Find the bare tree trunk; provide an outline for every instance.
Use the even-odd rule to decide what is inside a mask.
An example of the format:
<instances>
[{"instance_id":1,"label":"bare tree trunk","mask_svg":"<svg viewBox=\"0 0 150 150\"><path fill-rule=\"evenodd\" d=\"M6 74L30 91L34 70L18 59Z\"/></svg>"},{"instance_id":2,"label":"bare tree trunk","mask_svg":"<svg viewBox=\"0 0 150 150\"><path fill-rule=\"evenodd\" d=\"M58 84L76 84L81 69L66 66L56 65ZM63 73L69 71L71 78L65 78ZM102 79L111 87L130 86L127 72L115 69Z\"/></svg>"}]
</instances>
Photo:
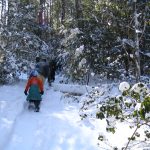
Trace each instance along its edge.
<instances>
[{"instance_id":1,"label":"bare tree trunk","mask_svg":"<svg viewBox=\"0 0 150 150\"><path fill-rule=\"evenodd\" d=\"M50 8L49 12L50 16L49 14L49 23L52 28L53 26L53 0L50 0L49 3L49 10Z\"/></svg>"},{"instance_id":2,"label":"bare tree trunk","mask_svg":"<svg viewBox=\"0 0 150 150\"><path fill-rule=\"evenodd\" d=\"M136 6L136 2L134 2L134 10L135 24L135 60L136 74L136 80L137 82L140 81L141 72L140 63L140 55L139 40L139 32L138 34L139 29L138 26L139 28L138 21L137 10Z\"/></svg>"},{"instance_id":3,"label":"bare tree trunk","mask_svg":"<svg viewBox=\"0 0 150 150\"><path fill-rule=\"evenodd\" d=\"M16 1L17 0L8 0L8 25L12 24L11 23L12 15L16 12L17 12L18 7Z\"/></svg>"},{"instance_id":4,"label":"bare tree trunk","mask_svg":"<svg viewBox=\"0 0 150 150\"><path fill-rule=\"evenodd\" d=\"M1 2L1 6L0 11L1 9L0 15L0 19L3 25L6 25L7 21L6 19L7 17L7 9L6 2L7 4L6 0L1 0L0 4Z\"/></svg>"},{"instance_id":5,"label":"bare tree trunk","mask_svg":"<svg viewBox=\"0 0 150 150\"><path fill-rule=\"evenodd\" d=\"M82 26L81 20L83 17L83 13L81 0L75 0L75 5L76 13L76 17L75 17L78 23L78 27Z\"/></svg>"},{"instance_id":6,"label":"bare tree trunk","mask_svg":"<svg viewBox=\"0 0 150 150\"><path fill-rule=\"evenodd\" d=\"M66 1L65 0L61 0L62 3L61 8L61 24L64 24L65 19L66 5Z\"/></svg>"},{"instance_id":7,"label":"bare tree trunk","mask_svg":"<svg viewBox=\"0 0 150 150\"><path fill-rule=\"evenodd\" d=\"M1 5L0 10L1 10L0 15L0 20L2 21L3 8L3 0L0 1Z\"/></svg>"},{"instance_id":8,"label":"bare tree trunk","mask_svg":"<svg viewBox=\"0 0 150 150\"><path fill-rule=\"evenodd\" d=\"M75 0L75 4L76 12L76 19L80 19L83 18L82 5L81 0Z\"/></svg>"},{"instance_id":9,"label":"bare tree trunk","mask_svg":"<svg viewBox=\"0 0 150 150\"><path fill-rule=\"evenodd\" d=\"M61 9L61 4L59 0L57 0L58 6L59 8L56 13L56 28L59 28L61 25L60 19Z\"/></svg>"},{"instance_id":10,"label":"bare tree trunk","mask_svg":"<svg viewBox=\"0 0 150 150\"><path fill-rule=\"evenodd\" d=\"M40 5L41 5L45 4L46 0L40 0Z\"/></svg>"}]
</instances>

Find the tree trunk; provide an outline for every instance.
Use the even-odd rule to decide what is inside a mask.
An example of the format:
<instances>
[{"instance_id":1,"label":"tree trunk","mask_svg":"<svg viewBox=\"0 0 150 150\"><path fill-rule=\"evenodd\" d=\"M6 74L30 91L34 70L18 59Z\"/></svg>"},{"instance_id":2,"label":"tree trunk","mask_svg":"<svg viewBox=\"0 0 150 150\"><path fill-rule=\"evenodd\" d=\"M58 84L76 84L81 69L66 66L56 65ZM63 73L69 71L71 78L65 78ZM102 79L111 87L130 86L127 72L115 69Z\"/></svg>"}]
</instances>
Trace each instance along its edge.
<instances>
[{"instance_id":1,"label":"tree trunk","mask_svg":"<svg viewBox=\"0 0 150 150\"><path fill-rule=\"evenodd\" d=\"M136 75L136 81L139 82L140 80L141 73L140 62L140 55L139 40L139 33L138 32L139 28L137 27L139 27L138 23L137 10L136 6L136 2L134 2L134 11L135 25L135 61Z\"/></svg>"},{"instance_id":2,"label":"tree trunk","mask_svg":"<svg viewBox=\"0 0 150 150\"><path fill-rule=\"evenodd\" d=\"M6 2L7 4L6 0L1 0L1 4L0 11L1 9L0 16L0 20L4 26L5 25L7 24L7 18L6 20L7 16L6 13L7 15L7 9L8 9L6 5L7 5Z\"/></svg>"},{"instance_id":3,"label":"tree trunk","mask_svg":"<svg viewBox=\"0 0 150 150\"><path fill-rule=\"evenodd\" d=\"M11 25L11 20L13 16L14 18L13 14L16 13L18 8L16 0L9 0L8 3L8 25Z\"/></svg>"},{"instance_id":4,"label":"tree trunk","mask_svg":"<svg viewBox=\"0 0 150 150\"><path fill-rule=\"evenodd\" d=\"M81 0L75 0L75 5L76 13L76 17L75 17L78 23L78 27L81 27L83 25L81 21L83 17L83 13Z\"/></svg>"},{"instance_id":5,"label":"tree trunk","mask_svg":"<svg viewBox=\"0 0 150 150\"><path fill-rule=\"evenodd\" d=\"M64 24L65 18L66 6L66 1L65 0L61 0L62 3L61 8L62 6L61 11L62 9L61 14L61 24Z\"/></svg>"},{"instance_id":6,"label":"tree trunk","mask_svg":"<svg viewBox=\"0 0 150 150\"><path fill-rule=\"evenodd\" d=\"M1 5L0 10L1 10L0 14L1 12L0 17L1 22L2 20L3 14L2 16L3 12L4 5L3 4L3 0L1 0Z\"/></svg>"},{"instance_id":7,"label":"tree trunk","mask_svg":"<svg viewBox=\"0 0 150 150\"><path fill-rule=\"evenodd\" d=\"M40 0L40 5L41 5L45 4L46 0Z\"/></svg>"},{"instance_id":8,"label":"tree trunk","mask_svg":"<svg viewBox=\"0 0 150 150\"><path fill-rule=\"evenodd\" d=\"M56 13L56 28L59 28L61 25L60 19L61 9L61 4L59 0L57 0L57 3L58 7L57 5L58 9Z\"/></svg>"},{"instance_id":9,"label":"tree trunk","mask_svg":"<svg viewBox=\"0 0 150 150\"><path fill-rule=\"evenodd\" d=\"M49 18L49 23L52 28L53 28L53 0L50 0L49 3L49 15L50 13Z\"/></svg>"}]
</instances>

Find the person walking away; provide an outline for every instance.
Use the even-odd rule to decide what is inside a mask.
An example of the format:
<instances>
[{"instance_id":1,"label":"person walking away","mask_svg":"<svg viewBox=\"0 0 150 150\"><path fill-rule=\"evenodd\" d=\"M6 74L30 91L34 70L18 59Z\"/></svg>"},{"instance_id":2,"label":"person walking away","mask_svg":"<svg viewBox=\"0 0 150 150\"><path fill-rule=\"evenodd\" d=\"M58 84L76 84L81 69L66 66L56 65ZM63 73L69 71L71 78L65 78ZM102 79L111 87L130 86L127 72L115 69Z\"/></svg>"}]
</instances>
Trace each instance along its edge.
<instances>
[{"instance_id":1,"label":"person walking away","mask_svg":"<svg viewBox=\"0 0 150 150\"><path fill-rule=\"evenodd\" d=\"M36 61L35 68L38 73L39 73L40 67L40 57L38 57L40 56L36 57Z\"/></svg>"},{"instance_id":2,"label":"person walking away","mask_svg":"<svg viewBox=\"0 0 150 150\"><path fill-rule=\"evenodd\" d=\"M31 71L31 73L26 85L25 89L24 94L27 95L27 99L26 100L30 103L34 103L36 113L37 112L39 112L40 108L40 104L42 100L42 95L44 94L43 85L42 81L36 76L38 76L38 72L36 70L32 70L34 71Z\"/></svg>"},{"instance_id":3,"label":"person walking away","mask_svg":"<svg viewBox=\"0 0 150 150\"><path fill-rule=\"evenodd\" d=\"M39 78L42 80L43 84L45 83L45 79L47 79L48 78L50 69L49 68L49 64L45 58L41 59L38 57L36 57L36 63L35 67L39 74Z\"/></svg>"},{"instance_id":4,"label":"person walking away","mask_svg":"<svg viewBox=\"0 0 150 150\"><path fill-rule=\"evenodd\" d=\"M47 59L42 59L42 74L46 80L47 77L48 79L49 71L49 65L46 60Z\"/></svg>"},{"instance_id":5,"label":"person walking away","mask_svg":"<svg viewBox=\"0 0 150 150\"><path fill-rule=\"evenodd\" d=\"M56 61L55 60L51 60L49 63L49 69L48 82L50 86L53 81L54 83L55 78L56 66Z\"/></svg>"},{"instance_id":6,"label":"person walking away","mask_svg":"<svg viewBox=\"0 0 150 150\"><path fill-rule=\"evenodd\" d=\"M42 82L44 85L44 78L41 73L42 71L42 66L40 57L36 57L36 58L35 62L36 60L35 69L38 73L38 77Z\"/></svg>"}]
</instances>

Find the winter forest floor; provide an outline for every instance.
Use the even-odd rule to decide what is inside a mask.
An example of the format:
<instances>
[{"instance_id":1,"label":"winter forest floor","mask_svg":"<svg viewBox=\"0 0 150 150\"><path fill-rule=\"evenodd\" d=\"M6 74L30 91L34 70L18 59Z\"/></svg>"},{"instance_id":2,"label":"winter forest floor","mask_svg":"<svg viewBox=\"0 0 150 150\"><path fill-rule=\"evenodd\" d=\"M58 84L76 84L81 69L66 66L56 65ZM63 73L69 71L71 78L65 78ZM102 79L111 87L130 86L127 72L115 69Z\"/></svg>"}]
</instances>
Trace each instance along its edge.
<instances>
[{"instance_id":1,"label":"winter forest floor","mask_svg":"<svg viewBox=\"0 0 150 150\"><path fill-rule=\"evenodd\" d=\"M110 150L114 148L107 144L97 145L98 141L98 137L99 133L105 131L106 122L97 120L90 120L82 121L79 115L80 107L80 103L78 103L71 98L64 96L65 94L57 90L53 87L50 87L46 84L40 111L39 113L29 110L24 106L26 97L23 92L25 87L26 81L20 81L18 84L14 85L1 86L0 89L0 144L0 150L98 150L105 149ZM124 137L127 137L131 130L125 128L125 124L120 128L123 129L124 136L120 135L121 134L121 130L115 136L111 137L110 134L105 133L110 137L110 141L116 146L121 145L125 143Z\"/></svg>"},{"instance_id":2,"label":"winter forest floor","mask_svg":"<svg viewBox=\"0 0 150 150\"><path fill-rule=\"evenodd\" d=\"M30 111L24 108L25 97L23 92L24 90L25 84L24 80L18 84L13 86L4 86L0 87L0 134L1 132L0 141L0 150L89 150L94 149L94 150L98 149L96 144L97 138L97 133L93 132L89 127L87 127L82 123L78 113L79 109L77 105L69 104L62 99L62 93L53 90L53 88L46 86L45 89L45 93L43 96L43 101L41 105L41 109L39 113L33 112L35 111Z\"/></svg>"}]
</instances>

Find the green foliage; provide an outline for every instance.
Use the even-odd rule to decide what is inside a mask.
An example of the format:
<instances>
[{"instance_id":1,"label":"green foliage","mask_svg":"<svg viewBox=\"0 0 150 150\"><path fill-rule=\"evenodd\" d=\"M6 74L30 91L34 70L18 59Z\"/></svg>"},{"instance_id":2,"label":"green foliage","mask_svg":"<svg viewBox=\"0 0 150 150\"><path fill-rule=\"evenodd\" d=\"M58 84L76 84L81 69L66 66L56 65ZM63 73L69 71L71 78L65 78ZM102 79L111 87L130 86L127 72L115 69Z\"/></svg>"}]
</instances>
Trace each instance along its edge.
<instances>
[{"instance_id":1,"label":"green foliage","mask_svg":"<svg viewBox=\"0 0 150 150\"><path fill-rule=\"evenodd\" d=\"M65 62L64 69L67 74L70 74L70 77L76 80L85 80L85 77L92 72L96 74L100 75L109 79L119 78L120 79L125 78L124 74L129 75L135 75L135 63L134 59L135 47L135 32L133 28L134 26L134 10L133 3L126 0L125 1L107 0L100 1L82 0L82 6L83 18L79 20L73 19L73 15L65 22L64 26L64 30L68 31L63 34L64 38L61 44L64 46L65 51L69 53ZM148 74L148 68L143 66L149 66L149 61L148 57L144 53L148 51L146 51L145 44L149 45L148 42L148 37L143 37L140 42L140 49L143 51L143 55L141 52L141 67L143 73ZM137 13L142 12L139 19L141 31L144 27L144 23L149 17L149 13L145 7L147 2L138 2L137 9ZM79 29L82 32L70 40L68 40L69 35L70 37L69 31L76 28L79 21L81 25ZM79 57L75 57L75 50L84 44L84 49L83 53ZM83 58L86 59L86 63L84 67L80 70L78 65ZM60 9L60 1L56 1L57 13ZM71 0L70 10L75 13L75 9L72 4ZM149 27L145 25L145 36L149 31ZM67 40L68 45L64 45L63 42ZM69 4L67 9L69 9ZM133 58L130 56L133 55Z\"/></svg>"},{"instance_id":2,"label":"green foliage","mask_svg":"<svg viewBox=\"0 0 150 150\"><path fill-rule=\"evenodd\" d=\"M150 139L150 133L147 129L145 132L146 137L149 139Z\"/></svg>"},{"instance_id":3,"label":"green foliage","mask_svg":"<svg viewBox=\"0 0 150 150\"><path fill-rule=\"evenodd\" d=\"M14 45L13 47L10 42L18 41L18 47L16 51L24 50L29 52L29 49L33 49L39 52L39 50L43 45L41 40L44 34L45 37L44 42L46 42L56 50L51 53L54 53L63 67L64 73L74 80L85 81L91 72L104 78L111 79L120 79L125 78L125 74L128 75L134 75L135 65L134 57L135 49L135 45L134 16L134 6L132 1L124 0L103 0L99 1L91 0L82 0L81 4L83 16L77 20L76 15L75 1L71 0L65 1L65 17L62 25L61 19L62 15L62 0L52 0L48 8L49 19L51 26L57 29L55 33L48 27L44 29L39 26L37 22L39 7L39 1L35 0L28 0L12 1L10 0L8 4L9 9L7 15L8 20L7 30L4 31L7 35L2 34L2 40L9 41L7 47L14 49ZM149 1L137 1L137 13L140 13L138 20L139 22L139 29L143 32L139 34L141 55L141 63L142 73L149 75L150 72L149 67L150 61L148 54L150 45L149 42L149 32L150 28L149 19ZM79 27L80 33L75 36L70 38L71 33L70 31L75 28ZM84 45L84 49L81 55L77 57L75 55L76 49ZM27 37L31 37L35 39L40 43L38 44L27 44L30 38L26 38ZM82 60L86 60L85 65L80 65ZM25 44L23 37L25 37L27 42ZM51 33L56 37L54 39ZM63 53L66 56L62 56ZM133 55L133 58L130 56ZM18 55L20 55L17 51Z\"/></svg>"},{"instance_id":4,"label":"green foliage","mask_svg":"<svg viewBox=\"0 0 150 150\"><path fill-rule=\"evenodd\" d=\"M110 127L105 129L107 130L105 131L113 133L114 135L115 131L115 128L114 127Z\"/></svg>"},{"instance_id":5,"label":"green foliage","mask_svg":"<svg viewBox=\"0 0 150 150\"><path fill-rule=\"evenodd\" d=\"M103 141L104 139L105 138L101 135L99 135L98 140Z\"/></svg>"},{"instance_id":6,"label":"green foliage","mask_svg":"<svg viewBox=\"0 0 150 150\"><path fill-rule=\"evenodd\" d=\"M143 126L146 126L146 124L149 128L150 119L150 115L149 117L150 111L150 90L145 83L138 83L134 85L128 90L124 91L123 92L121 96L113 97L111 97L105 102L100 106L99 110L96 115L97 118L100 119L106 119L107 121L108 127L106 127L106 130L109 132L115 133L116 130L114 126L112 128L112 117L114 120L113 122L119 121L121 122L128 121L130 118L130 122L135 126L137 127L136 130L136 131ZM138 132L134 132L132 136L128 138L129 142L137 140L135 139L141 136L140 135ZM150 138L149 133L146 129L145 132L144 130L146 138ZM131 121L132 119L133 121L132 123Z\"/></svg>"},{"instance_id":7,"label":"green foliage","mask_svg":"<svg viewBox=\"0 0 150 150\"><path fill-rule=\"evenodd\" d=\"M84 119L91 116L92 117L94 113L96 118L101 120L106 121L107 125L106 126L106 131L111 133L115 135L118 129L118 125L125 124L129 126L129 127L133 132L129 138L128 136L128 141L126 145L123 149L127 149L131 147L137 143L139 143L144 140L146 144L150 137L149 127L150 125L150 90L147 84L140 82L130 86L128 82L121 82L119 86L119 90L121 91L121 95L112 96L111 90L113 91L117 91L116 87L112 85L108 86L106 90L103 89L106 89L102 86L100 91L98 88L93 89L93 91L89 92L84 101L83 106L81 109L83 113ZM107 142L107 138L106 140L102 135L99 135L98 139L102 142ZM93 112L89 114L89 108L90 110L94 109L94 111ZM97 110L95 114L95 109ZM104 90L103 93L101 90ZM144 137L143 139L143 135L145 135ZM144 143L143 146L144 148Z\"/></svg>"},{"instance_id":8,"label":"green foliage","mask_svg":"<svg viewBox=\"0 0 150 150\"><path fill-rule=\"evenodd\" d=\"M106 118L105 117L103 112L97 112L96 115L97 118L102 120L102 119Z\"/></svg>"}]
</instances>

